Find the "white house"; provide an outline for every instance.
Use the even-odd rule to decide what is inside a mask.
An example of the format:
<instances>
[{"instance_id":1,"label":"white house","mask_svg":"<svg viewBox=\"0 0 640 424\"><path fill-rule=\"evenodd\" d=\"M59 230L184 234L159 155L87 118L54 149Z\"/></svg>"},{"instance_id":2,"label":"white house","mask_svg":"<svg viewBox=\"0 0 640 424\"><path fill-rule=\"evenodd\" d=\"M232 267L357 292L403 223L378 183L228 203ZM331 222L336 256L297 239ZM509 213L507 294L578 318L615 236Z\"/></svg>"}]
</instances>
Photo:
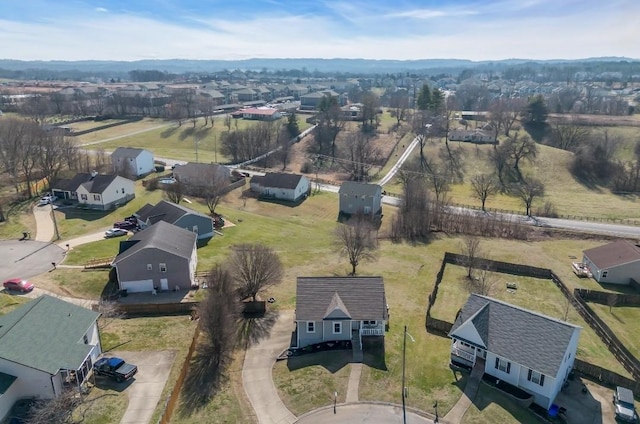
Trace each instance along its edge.
<instances>
[{"instance_id":1,"label":"white house","mask_svg":"<svg viewBox=\"0 0 640 424\"><path fill-rule=\"evenodd\" d=\"M78 186L76 190L78 203L82 204L94 209L108 210L126 203L135 197L135 185L134 181L128 179L117 175L102 175L95 173L89 174L89 179Z\"/></svg>"},{"instance_id":2,"label":"white house","mask_svg":"<svg viewBox=\"0 0 640 424\"><path fill-rule=\"evenodd\" d=\"M111 159L114 173L128 177L139 177L155 171L154 160L153 154L147 150L138 148L118 147L111 155Z\"/></svg>"},{"instance_id":3,"label":"white house","mask_svg":"<svg viewBox=\"0 0 640 424\"><path fill-rule=\"evenodd\" d=\"M460 129L454 129L449 131L448 135L449 141L462 141L474 143L479 144L496 144L496 138L495 134L479 129L470 130Z\"/></svg>"},{"instance_id":4,"label":"white house","mask_svg":"<svg viewBox=\"0 0 640 424\"><path fill-rule=\"evenodd\" d=\"M44 295L0 317L0 421L7 415L15 401L24 398L36 397L43 399L52 399L59 395L67 388L79 389L87 379L94 363L102 352L97 322L99 313L90 310L47 295Z\"/></svg>"},{"instance_id":5,"label":"white house","mask_svg":"<svg viewBox=\"0 0 640 424\"><path fill-rule=\"evenodd\" d=\"M263 198L283 200L292 202L296 202L304 198L309 194L310 188L309 180L303 175L283 173L268 173L263 176L255 176L251 178L250 185L251 190L257 193Z\"/></svg>"},{"instance_id":6,"label":"white house","mask_svg":"<svg viewBox=\"0 0 640 424\"><path fill-rule=\"evenodd\" d=\"M472 294L459 313L449 334L452 340L451 351L451 361L453 365L473 366L478 362L483 365L485 373L519 388L533 395L533 402L548 409L560 391L572 368L575 359L581 327L574 325L484 296Z\"/></svg>"},{"instance_id":7,"label":"white house","mask_svg":"<svg viewBox=\"0 0 640 424\"><path fill-rule=\"evenodd\" d=\"M595 280L601 283L618 284L629 284L632 278L637 281L640 281L640 246L627 240L620 240L601 246L583 251L583 265L587 267Z\"/></svg>"}]
</instances>

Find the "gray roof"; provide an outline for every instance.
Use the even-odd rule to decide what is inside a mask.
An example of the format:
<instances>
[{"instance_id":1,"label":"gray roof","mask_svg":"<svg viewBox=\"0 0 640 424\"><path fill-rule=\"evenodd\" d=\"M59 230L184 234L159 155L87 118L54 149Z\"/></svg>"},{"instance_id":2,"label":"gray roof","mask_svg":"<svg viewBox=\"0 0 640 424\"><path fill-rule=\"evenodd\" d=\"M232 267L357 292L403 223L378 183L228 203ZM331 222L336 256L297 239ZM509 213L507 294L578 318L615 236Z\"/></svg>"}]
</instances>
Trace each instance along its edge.
<instances>
[{"instance_id":1,"label":"gray roof","mask_svg":"<svg viewBox=\"0 0 640 424\"><path fill-rule=\"evenodd\" d=\"M267 173L262 177L255 180L256 182L264 187L268 187L288 189L295 189L298 185L303 176L298 174L280 173Z\"/></svg>"},{"instance_id":2,"label":"gray roof","mask_svg":"<svg viewBox=\"0 0 640 424\"><path fill-rule=\"evenodd\" d=\"M387 306L383 278L379 276L375 277L298 277L297 284L296 320L320 321L327 317L331 319L348 318L355 320L378 320L387 319ZM331 313L338 310L340 314Z\"/></svg>"},{"instance_id":3,"label":"gray roof","mask_svg":"<svg viewBox=\"0 0 640 424\"><path fill-rule=\"evenodd\" d=\"M362 183L360 182L346 181L341 184L339 191L339 194L351 194L358 195L373 196L381 192L381 186L377 184Z\"/></svg>"},{"instance_id":4,"label":"gray roof","mask_svg":"<svg viewBox=\"0 0 640 424\"><path fill-rule=\"evenodd\" d=\"M608 244L583 251L583 254L600 269L604 269L640 260L640 247L637 245L627 240L619 240Z\"/></svg>"},{"instance_id":5,"label":"gray roof","mask_svg":"<svg viewBox=\"0 0 640 424\"><path fill-rule=\"evenodd\" d=\"M138 157L141 153L145 151L145 149L125 147L118 147L111 155L111 157L130 158L134 158Z\"/></svg>"},{"instance_id":6,"label":"gray roof","mask_svg":"<svg viewBox=\"0 0 640 424\"><path fill-rule=\"evenodd\" d=\"M146 205L136 212L135 214L141 221L146 222L147 220L152 224L160 221L164 221L171 224L175 223L179 219L186 214L190 214L200 216L209 219L211 219L205 215L181 205L166 201L167 200L162 200L154 206L150 208Z\"/></svg>"},{"instance_id":7,"label":"gray roof","mask_svg":"<svg viewBox=\"0 0 640 424\"><path fill-rule=\"evenodd\" d=\"M214 176L220 173L229 178L231 173L230 169L222 165L210 163L199 163L189 162L185 164L176 166L173 171L174 176L178 181L182 178L191 179L195 181L210 182Z\"/></svg>"},{"instance_id":8,"label":"gray roof","mask_svg":"<svg viewBox=\"0 0 640 424\"><path fill-rule=\"evenodd\" d=\"M67 191L75 193L82 184L90 193L101 193L116 179L117 175L108 175L100 174L93 177L87 173L78 173L71 179L66 179L60 180L53 185L52 189Z\"/></svg>"},{"instance_id":9,"label":"gray roof","mask_svg":"<svg viewBox=\"0 0 640 424\"><path fill-rule=\"evenodd\" d=\"M90 310L47 295L43 295L38 298L0 317L0 358L46 372L52 375L56 374L59 369L78 369L93 347L83 343L83 337L89 329L99 317L99 313Z\"/></svg>"},{"instance_id":10,"label":"gray roof","mask_svg":"<svg viewBox=\"0 0 640 424\"><path fill-rule=\"evenodd\" d=\"M488 297L472 294L467 301L457 317L448 336L465 340L459 334L458 330L463 326L472 325L477 331L487 350L499 356L510 360L546 375L555 377L563 361L574 331L580 327Z\"/></svg>"},{"instance_id":11,"label":"gray roof","mask_svg":"<svg viewBox=\"0 0 640 424\"><path fill-rule=\"evenodd\" d=\"M116 264L143 249L150 248L158 249L174 255L188 259L191 258L195 245L197 234L166 222L160 221L135 234L128 240L120 243L125 243L130 246L119 253L116 257L113 263Z\"/></svg>"}]
</instances>

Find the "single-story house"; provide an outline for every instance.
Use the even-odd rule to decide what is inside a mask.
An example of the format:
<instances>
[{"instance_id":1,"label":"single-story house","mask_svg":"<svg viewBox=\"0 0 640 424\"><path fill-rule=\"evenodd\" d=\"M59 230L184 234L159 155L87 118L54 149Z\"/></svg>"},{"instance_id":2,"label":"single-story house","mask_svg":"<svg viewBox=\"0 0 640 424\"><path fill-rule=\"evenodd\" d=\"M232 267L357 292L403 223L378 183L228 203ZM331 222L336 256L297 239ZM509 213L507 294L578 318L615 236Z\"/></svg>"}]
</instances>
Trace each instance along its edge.
<instances>
[{"instance_id":1,"label":"single-story house","mask_svg":"<svg viewBox=\"0 0 640 424\"><path fill-rule=\"evenodd\" d=\"M304 347L309 345L326 341L334 341L349 340L361 347L362 337L375 336L384 336L386 324L388 320L388 308L386 300L383 278L375 275L375 277L298 277L296 293L296 335L295 339L296 347Z\"/></svg>"},{"instance_id":2,"label":"single-story house","mask_svg":"<svg viewBox=\"0 0 640 424\"><path fill-rule=\"evenodd\" d=\"M101 314L48 295L43 295L0 317L0 423L16 401L23 398L52 399L60 395L66 389L79 389L89 377L93 364L102 352L97 320Z\"/></svg>"},{"instance_id":3,"label":"single-story house","mask_svg":"<svg viewBox=\"0 0 640 424\"><path fill-rule=\"evenodd\" d=\"M360 182L346 181L341 184L339 191L339 213L348 216L356 214L361 214L374 217L382 214L382 189L380 185Z\"/></svg>"},{"instance_id":4,"label":"single-story house","mask_svg":"<svg viewBox=\"0 0 640 424\"><path fill-rule=\"evenodd\" d=\"M300 102L300 110L317 110L320 104L325 97L333 97L339 102L340 95L332 90L324 90L301 95L299 96Z\"/></svg>"},{"instance_id":5,"label":"single-story house","mask_svg":"<svg viewBox=\"0 0 640 424\"><path fill-rule=\"evenodd\" d=\"M111 155L111 160L114 172L115 173L127 177L138 177L143 176L155 171L154 160L153 154L147 150L138 148L118 147Z\"/></svg>"},{"instance_id":6,"label":"single-story house","mask_svg":"<svg viewBox=\"0 0 640 424\"><path fill-rule=\"evenodd\" d=\"M52 194L61 199L74 200L81 204L93 209L108 210L126 203L135 197L135 184L132 180L114 174L104 175L94 171L90 174L86 173L78 173L72 179L66 180L61 180L52 185Z\"/></svg>"},{"instance_id":7,"label":"single-story house","mask_svg":"<svg viewBox=\"0 0 640 424\"><path fill-rule=\"evenodd\" d=\"M191 186L204 187L209 186L218 179L230 182L231 172L229 168L222 165L210 163L199 163L189 162L185 164L176 166L173 171L173 175L176 180L186 185Z\"/></svg>"},{"instance_id":8,"label":"single-story house","mask_svg":"<svg viewBox=\"0 0 640 424\"><path fill-rule=\"evenodd\" d=\"M583 251L583 258L582 262L591 273L594 279L600 283L621 284L629 284L631 279L640 281L640 246L628 240L619 240L608 244Z\"/></svg>"},{"instance_id":9,"label":"single-story house","mask_svg":"<svg viewBox=\"0 0 640 424\"><path fill-rule=\"evenodd\" d=\"M243 119L256 120L271 121L279 119L282 116L280 111L274 108L260 107L256 108L247 108L241 110Z\"/></svg>"},{"instance_id":10,"label":"single-story house","mask_svg":"<svg viewBox=\"0 0 640 424\"><path fill-rule=\"evenodd\" d=\"M120 242L119 252L112 264L116 271L120 290L127 290L127 292L153 292L153 290L166 290L189 289L195 282L195 274L197 263L197 235L193 232L165 222L160 221L135 234L128 240Z\"/></svg>"},{"instance_id":11,"label":"single-story house","mask_svg":"<svg viewBox=\"0 0 640 424\"><path fill-rule=\"evenodd\" d=\"M310 182L305 176L297 174L281 173L273 172L275 173L268 173L263 176L253 176L250 181L250 185L251 191L258 193L261 197L266 198L295 202L305 198L310 193Z\"/></svg>"},{"instance_id":12,"label":"single-story house","mask_svg":"<svg viewBox=\"0 0 640 424\"><path fill-rule=\"evenodd\" d=\"M496 137L494 133L479 129L471 130L459 129L449 130L448 137L449 141L458 141L469 142L479 144L496 144Z\"/></svg>"},{"instance_id":13,"label":"single-story house","mask_svg":"<svg viewBox=\"0 0 640 424\"><path fill-rule=\"evenodd\" d=\"M162 221L180 227L197 234L198 239L212 238L214 234L213 222L210 217L180 205L164 200L162 200L154 206L148 203L134 214L138 221L139 226L143 229L156 223Z\"/></svg>"},{"instance_id":14,"label":"single-story house","mask_svg":"<svg viewBox=\"0 0 640 424\"><path fill-rule=\"evenodd\" d=\"M581 328L572 324L509 304L489 297L472 294L458 314L449 335L452 339L451 350L451 364L456 365L473 366L477 363L484 368L484 373L524 390L533 396L533 402L547 409L551 406L573 368Z\"/></svg>"}]
</instances>

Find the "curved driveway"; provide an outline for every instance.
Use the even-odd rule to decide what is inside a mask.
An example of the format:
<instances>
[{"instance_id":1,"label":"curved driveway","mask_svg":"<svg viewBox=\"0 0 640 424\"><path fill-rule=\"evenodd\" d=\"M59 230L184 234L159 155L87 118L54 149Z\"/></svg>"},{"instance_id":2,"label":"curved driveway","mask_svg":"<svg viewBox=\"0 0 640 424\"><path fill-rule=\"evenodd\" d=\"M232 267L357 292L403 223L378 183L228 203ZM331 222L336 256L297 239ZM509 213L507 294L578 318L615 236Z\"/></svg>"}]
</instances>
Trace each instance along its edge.
<instances>
[{"instance_id":1,"label":"curved driveway","mask_svg":"<svg viewBox=\"0 0 640 424\"><path fill-rule=\"evenodd\" d=\"M279 396L272 379L272 369L279 354L288 347L291 339L291 334L294 328L293 317L293 311L280 311L278 318L272 329L269 336L247 350L242 371L243 386L260 424L290 424L296 422L296 418L284 405Z\"/></svg>"}]
</instances>

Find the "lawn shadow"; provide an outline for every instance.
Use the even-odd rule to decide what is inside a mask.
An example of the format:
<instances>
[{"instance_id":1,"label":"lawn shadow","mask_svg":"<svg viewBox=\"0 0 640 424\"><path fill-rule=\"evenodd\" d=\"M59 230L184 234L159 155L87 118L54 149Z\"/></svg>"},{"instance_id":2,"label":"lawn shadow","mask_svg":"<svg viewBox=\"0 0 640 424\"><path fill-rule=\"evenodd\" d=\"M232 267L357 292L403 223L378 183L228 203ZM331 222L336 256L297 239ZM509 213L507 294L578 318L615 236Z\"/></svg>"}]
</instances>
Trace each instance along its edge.
<instances>
[{"instance_id":1,"label":"lawn shadow","mask_svg":"<svg viewBox=\"0 0 640 424\"><path fill-rule=\"evenodd\" d=\"M352 362L352 349L346 349L344 350L336 350L324 351L289 357L287 360L287 368L292 371L311 366L322 366L331 373L335 373L347 365Z\"/></svg>"},{"instance_id":2,"label":"lawn shadow","mask_svg":"<svg viewBox=\"0 0 640 424\"><path fill-rule=\"evenodd\" d=\"M95 386L103 390L112 390L118 392L122 392L135 382L135 377L129 379L123 382L117 382L107 376L98 376L94 375Z\"/></svg>"},{"instance_id":3,"label":"lawn shadow","mask_svg":"<svg viewBox=\"0 0 640 424\"><path fill-rule=\"evenodd\" d=\"M494 403L512 416L516 422L537 422L537 419L533 413L529 409L524 406L519 404L499 390L491 387L481 382L477 393L472 402L475 407L480 411L483 411Z\"/></svg>"},{"instance_id":4,"label":"lawn shadow","mask_svg":"<svg viewBox=\"0 0 640 424\"><path fill-rule=\"evenodd\" d=\"M197 249L199 249L203 247L208 245L209 241L213 238L213 236L197 240Z\"/></svg>"},{"instance_id":5,"label":"lawn shadow","mask_svg":"<svg viewBox=\"0 0 640 424\"><path fill-rule=\"evenodd\" d=\"M65 216L65 220L74 219L80 219L86 221L93 221L101 219L108 215L113 211L103 211L99 210L83 209L76 207L72 207L70 208L61 208L56 210L62 212Z\"/></svg>"},{"instance_id":6,"label":"lawn shadow","mask_svg":"<svg viewBox=\"0 0 640 424\"><path fill-rule=\"evenodd\" d=\"M180 141L183 141L194 134L196 131L196 129L192 127L188 127L186 128L185 128L180 132L179 137L178 137Z\"/></svg>"},{"instance_id":7,"label":"lawn shadow","mask_svg":"<svg viewBox=\"0 0 640 424\"><path fill-rule=\"evenodd\" d=\"M363 364L376 369L384 371L387 371L385 356L385 351L384 336L375 336L373 337L364 337L362 340L363 360Z\"/></svg>"},{"instance_id":8,"label":"lawn shadow","mask_svg":"<svg viewBox=\"0 0 640 424\"><path fill-rule=\"evenodd\" d=\"M276 204L292 208L296 207L300 205L306 200L308 196L304 196L296 201L294 202L278 199L268 197L264 196L261 196L257 199L262 202Z\"/></svg>"},{"instance_id":9,"label":"lawn shadow","mask_svg":"<svg viewBox=\"0 0 640 424\"><path fill-rule=\"evenodd\" d=\"M239 344L245 349L257 343L261 340L269 336L272 329L279 315L278 311L271 311L271 310L260 316L254 316L246 315L241 318L238 324L238 336Z\"/></svg>"},{"instance_id":10,"label":"lawn shadow","mask_svg":"<svg viewBox=\"0 0 640 424\"><path fill-rule=\"evenodd\" d=\"M180 127L174 126L170 126L163 130L160 135L161 135L162 138L168 138L172 136L178 129Z\"/></svg>"}]
</instances>

